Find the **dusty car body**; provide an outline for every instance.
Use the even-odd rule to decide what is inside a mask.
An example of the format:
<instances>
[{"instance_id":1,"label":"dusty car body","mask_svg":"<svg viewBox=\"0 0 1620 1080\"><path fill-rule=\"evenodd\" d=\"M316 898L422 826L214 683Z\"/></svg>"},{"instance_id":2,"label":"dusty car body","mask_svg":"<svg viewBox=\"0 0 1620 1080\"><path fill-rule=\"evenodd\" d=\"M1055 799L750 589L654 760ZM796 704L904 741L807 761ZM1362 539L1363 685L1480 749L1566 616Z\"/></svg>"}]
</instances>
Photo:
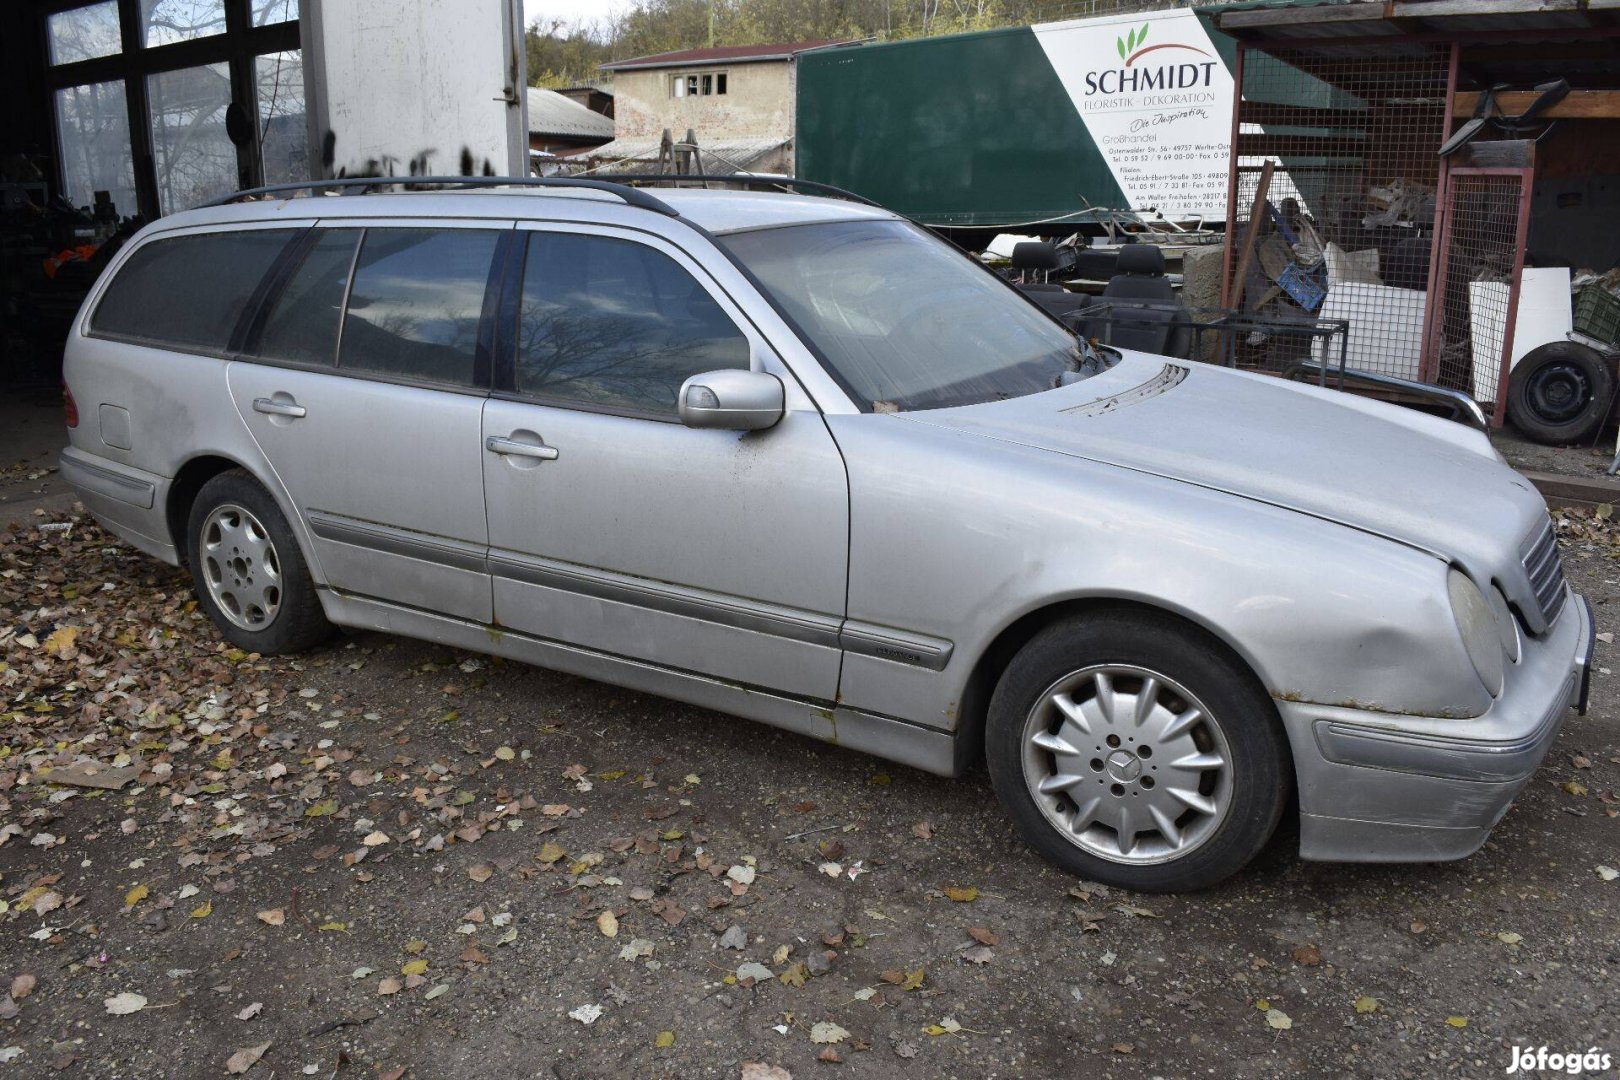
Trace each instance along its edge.
<instances>
[{"instance_id":1,"label":"dusty car body","mask_svg":"<svg viewBox=\"0 0 1620 1080\"><path fill-rule=\"evenodd\" d=\"M659 191L661 210L598 193L443 192L277 200L179 213L143 230L89 296L67 346L66 381L79 415L62 471L105 527L157 559L194 566L208 610L233 641L264 647L264 625L230 618L232 574L274 554L278 619L297 609L292 573L306 575L317 618L496 654L714 708L951 776L990 748L993 779L1032 844L1073 871L1142 888L1191 888L1219 880L1253 855L1296 790L1303 858L1411 862L1464 857L1478 848L1546 753L1568 708L1583 704L1593 631L1587 604L1564 583L1545 502L1476 432L1435 418L1297 384L1143 354L1110 355L1082 377L1044 374L1039 391L909 408L860 396L833 357L844 344L934 331L899 322L881 333L832 301L795 297L794 244L825 239L830 258L904 242L893 214L850 202L783 194ZM722 312L739 345L730 372L687 378L669 415L573 405L522 392L505 357L527 348L511 302L518 245L537 236L612 237L668 258L702 290L685 303ZM497 232L469 384L254 355L254 341L285 284L331 230L431 229ZM289 235L222 345L193 347L97 328L103 297L148 246L178 237L269 229ZM874 278L884 306L919 305L923 323L949 326L952 311ZM353 332L367 239L349 268L337 355ZM224 474L264 492L197 505ZM215 563L209 550L245 536L242 563ZM973 304L1001 301L939 270Z\"/></svg>"}]
</instances>

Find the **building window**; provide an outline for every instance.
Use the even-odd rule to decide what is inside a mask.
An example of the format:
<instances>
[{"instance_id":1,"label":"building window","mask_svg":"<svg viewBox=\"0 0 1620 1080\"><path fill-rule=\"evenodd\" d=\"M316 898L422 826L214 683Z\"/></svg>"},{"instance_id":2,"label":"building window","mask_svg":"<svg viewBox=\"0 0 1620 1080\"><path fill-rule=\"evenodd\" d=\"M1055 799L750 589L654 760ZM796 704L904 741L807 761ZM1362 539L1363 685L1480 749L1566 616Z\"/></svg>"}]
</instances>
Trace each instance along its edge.
<instances>
[{"instance_id":1,"label":"building window","mask_svg":"<svg viewBox=\"0 0 1620 1080\"><path fill-rule=\"evenodd\" d=\"M152 47L221 34L226 31L224 0L141 0L141 11L145 46Z\"/></svg>"},{"instance_id":2,"label":"building window","mask_svg":"<svg viewBox=\"0 0 1620 1080\"><path fill-rule=\"evenodd\" d=\"M238 154L226 131L225 114L232 101L228 64L219 63L159 73L148 77L148 94L160 213L169 214L234 190L238 185Z\"/></svg>"},{"instance_id":3,"label":"building window","mask_svg":"<svg viewBox=\"0 0 1620 1080\"><path fill-rule=\"evenodd\" d=\"M115 0L100 3L55 13L48 16L49 59L53 66L121 53L121 36L119 16Z\"/></svg>"},{"instance_id":4,"label":"building window","mask_svg":"<svg viewBox=\"0 0 1620 1080\"><path fill-rule=\"evenodd\" d=\"M727 72L716 72L680 74L672 76L670 86L670 96L675 97L723 95L727 93Z\"/></svg>"},{"instance_id":5,"label":"building window","mask_svg":"<svg viewBox=\"0 0 1620 1080\"><path fill-rule=\"evenodd\" d=\"M252 24L256 27L278 24L295 20L298 16L298 7L297 0L252 0Z\"/></svg>"},{"instance_id":6,"label":"building window","mask_svg":"<svg viewBox=\"0 0 1620 1080\"><path fill-rule=\"evenodd\" d=\"M91 207L97 191L106 191L118 215L127 217L137 212L130 133L124 83L117 80L65 88L56 91L56 111L62 158L63 192L76 207Z\"/></svg>"},{"instance_id":7,"label":"building window","mask_svg":"<svg viewBox=\"0 0 1620 1080\"><path fill-rule=\"evenodd\" d=\"M257 56L254 61L260 126L260 147L263 183L270 184L298 181L311 175L308 166L304 84L300 49Z\"/></svg>"}]
</instances>

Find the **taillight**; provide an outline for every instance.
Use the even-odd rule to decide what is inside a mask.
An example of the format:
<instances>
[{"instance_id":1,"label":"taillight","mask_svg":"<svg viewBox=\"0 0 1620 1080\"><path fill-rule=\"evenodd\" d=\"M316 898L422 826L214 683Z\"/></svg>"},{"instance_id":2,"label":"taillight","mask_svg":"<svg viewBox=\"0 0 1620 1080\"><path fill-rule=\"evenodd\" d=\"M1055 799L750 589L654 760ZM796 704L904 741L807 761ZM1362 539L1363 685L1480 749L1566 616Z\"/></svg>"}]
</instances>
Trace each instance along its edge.
<instances>
[{"instance_id":1,"label":"taillight","mask_svg":"<svg viewBox=\"0 0 1620 1080\"><path fill-rule=\"evenodd\" d=\"M79 415L77 405L70 389L64 381L63 386L63 394L66 424L69 429L77 428L79 421Z\"/></svg>"}]
</instances>

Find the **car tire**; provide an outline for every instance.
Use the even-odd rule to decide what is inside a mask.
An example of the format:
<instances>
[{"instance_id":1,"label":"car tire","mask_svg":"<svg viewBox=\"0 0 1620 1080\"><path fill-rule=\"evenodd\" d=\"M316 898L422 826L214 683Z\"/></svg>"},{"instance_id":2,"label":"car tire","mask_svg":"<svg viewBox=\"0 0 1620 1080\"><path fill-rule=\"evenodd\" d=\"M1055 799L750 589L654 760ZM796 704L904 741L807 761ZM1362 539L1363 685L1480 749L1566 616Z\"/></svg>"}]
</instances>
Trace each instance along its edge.
<instances>
[{"instance_id":1,"label":"car tire","mask_svg":"<svg viewBox=\"0 0 1620 1080\"><path fill-rule=\"evenodd\" d=\"M333 633L296 539L271 495L248 473L240 469L222 472L205 483L194 500L188 519L187 550L195 591L200 603L224 636L241 649L266 655L298 652L320 643Z\"/></svg>"},{"instance_id":2,"label":"car tire","mask_svg":"<svg viewBox=\"0 0 1620 1080\"><path fill-rule=\"evenodd\" d=\"M1507 403L1507 417L1521 433L1534 442L1550 445L1564 445L1589 441L1598 435L1607 420L1614 400L1616 382L1613 363L1590 347L1569 340L1544 344L1525 355L1512 370Z\"/></svg>"},{"instance_id":3,"label":"car tire","mask_svg":"<svg viewBox=\"0 0 1620 1080\"><path fill-rule=\"evenodd\" d=\"M1214 885L1244 867L1271 839L1292 790L1286 739L1275 706L1241 660L1213 637L1169 615L1131 609L1111 609L1061 620L1041 631L1012 658L991 698L986 728L986 753L992 785L1028 844L1061 868L1082 878L1142 892L1190 891Z\"/></svg>"}]
</instances>

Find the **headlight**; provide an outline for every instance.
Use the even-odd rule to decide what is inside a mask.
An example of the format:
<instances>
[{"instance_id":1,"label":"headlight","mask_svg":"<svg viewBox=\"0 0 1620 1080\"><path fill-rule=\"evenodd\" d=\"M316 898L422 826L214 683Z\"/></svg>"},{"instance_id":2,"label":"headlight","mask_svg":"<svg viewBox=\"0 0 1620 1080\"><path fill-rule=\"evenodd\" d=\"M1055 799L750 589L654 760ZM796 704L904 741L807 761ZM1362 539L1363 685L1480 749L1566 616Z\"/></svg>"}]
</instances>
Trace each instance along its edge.
<instances>
[{"instance_id":1,"label":"headlight","mask_svg":"<svg viewBox=\"0 0 1620 1080\"><path fill-rule=\"evenodd\" d=\"M1494 698L1502 691L1505 665L1503 644L1491 606L1482 593L1467 576L1453 568L1448 574L1448 590L1454 618L1467 654L1484 686Z\"/></svg>"},{"instance_id":2,"label":"headlight","mask_svg":"<svg viewBox=\"0 0 1620 1080\"><path fill-rule=\"evenodd\" d=\"M1486 596L1504 652L1511 663L1519 662L1521 643L1518 624L1505 598L1499 588L1492 587Z\"/></svg>"}]
</instances>

